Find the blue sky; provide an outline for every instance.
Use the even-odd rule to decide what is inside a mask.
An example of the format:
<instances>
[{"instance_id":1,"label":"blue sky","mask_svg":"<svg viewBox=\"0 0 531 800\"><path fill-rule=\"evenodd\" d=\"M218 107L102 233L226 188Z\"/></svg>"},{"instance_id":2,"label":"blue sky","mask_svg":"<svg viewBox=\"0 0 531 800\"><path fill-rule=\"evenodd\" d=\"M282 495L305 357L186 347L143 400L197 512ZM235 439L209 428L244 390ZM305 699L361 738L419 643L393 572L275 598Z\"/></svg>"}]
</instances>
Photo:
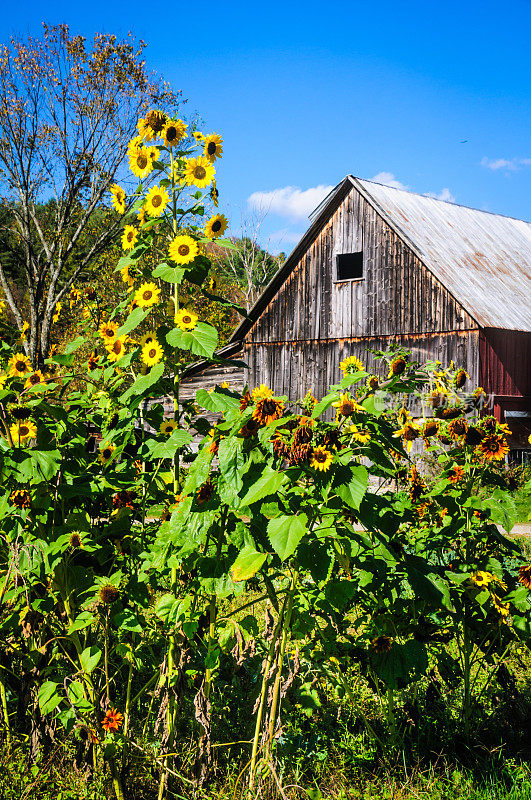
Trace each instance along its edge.
<instances>
[{"instance_id":1,"label":"blue sky","mask_svg":"<svg viewBox=\"0 0 531 800\"><path fill-rule=\"evenodd\" d=\"M447 2L382 0L377 5L365 2L228 2L174 3L52 2L45 5L29 0L20 7L12 2L4 12L3 35L38 33L41 22L68 22L72 31L90 37L96 30L124 34L129 30L147 42L146 61L188 99L185 114L200 113L206 130L223 134L226 153L217 174L222 204L236 234L243 218L250 225L261 217L261 240L272 249L289 251L307 226L307 214L327 190L349 173L399 185L486 210L531 220L531 59L530 54L531 0Z\"/></svg>"}]
</instances>

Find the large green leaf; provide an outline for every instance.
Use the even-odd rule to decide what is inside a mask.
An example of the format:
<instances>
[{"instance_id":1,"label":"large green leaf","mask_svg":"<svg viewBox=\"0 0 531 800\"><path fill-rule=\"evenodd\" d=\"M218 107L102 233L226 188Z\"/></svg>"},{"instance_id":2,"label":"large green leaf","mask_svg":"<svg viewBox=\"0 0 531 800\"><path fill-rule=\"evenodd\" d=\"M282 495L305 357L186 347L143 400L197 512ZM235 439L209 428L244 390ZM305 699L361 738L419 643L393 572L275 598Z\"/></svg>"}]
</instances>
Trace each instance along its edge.
<instances>
[{"instance_id":1,"label":"large green leaf","mask_svg":"<svg viewBox=\"0 0 531 800\"><path fill-rule=\"evenodd\" d=\"M157 266L153 272L153 277L158 277L168 283L175 284L180 284L182 281L185 274L185 270L181 268L169 265L165 261Z\"/></svg>"},{"instance_id":2,"label":"large green leaf","mask_svg":"<svg viewBox=\"0 0 531 800\"><path fill-rule=\"evenodd\" d=\"M365 466L355 466L350 469L351 477L349 483L333 487L341 499L348 505L354 509L358 510L367 489L368 479L368 472Z\"/></svg>"},{"instance_id":3,"label":"large green leaf","mask_svg":"<svg viewBox=\"0 0 531 800\"><path fill-rule=\"evenodd\" d=\"M40 710L43 715L49 714L60 704L62 699L57 690L59 683L52 681L45 681L40 687L38 693L38 701Z\"/></svg>"},{"instance_id":4,"label":"large green leaf","mask_svg":"<svg viewBox=\"0 0 531 800\"><path fill-rule=\"evenodd\" d=\"M150 440L145 444L152 458L156 459L163 458L173 458L178 449L190 443L193 438L192 434L188 431L180 429L175 429L166 441L160 442L154 440Z\"/></svg>"},{"instance_id":5,"label":"large green leaf","mask_svg":"<svg viewBox=\"0 0 531 800\"><path fill-rule=\"evenodd\" d=\"M267 465L260 477L248 490L241 501L241 505L248 506L269 495L275 494L287 480L285 474L273 470Z\"/></svg>"},{"instance_id":6,"label":"large green leaf","mask_svg":"<svg viewBox=\"0 0 531 800\"><path fill-rule=\"evenodd\" d=\"M220 472L236 493L240 491L243 485L242 476L242 470L245 460L242 450L242 444L241 440L234 438L227 438L220 441L218 457Z\"/></svg>"},{"instance_id":7,"label":"large green leaf","mask_svg":"<svg viewBox=\"0 0 531 800\"><path fill-rule=\"evenodd\" d=\"M196 401L202 408L218 413L229 412L239 409L239 399L229 394L226 390L220 389L216 389L210 393L204 389L199 389L196 394Z\"/></svg>"},{"instance_id":8,"label":"large green leaf","mask_svg":"<svg viewBox=\"0 0 531 800\"><path fill-rule=\"evenodd\" d=\"M305 515L292 515L288 516L283 516L270 520L267 526L268 536L270 542L273 548L282 561L290 557L295 551L299 543L307 532L307 528L306 524L307 520Z\"/></svg>"},{"instance_id":9,"label":"large green leaf","mask_svg":"<svg viewBox=\"0 0 531 800\"><path fill-rule=\"evenodd\" d=\"M267 553L262 553L258 551L251 545L245 545L237 557L231 569L231 576L234 581L244 581L254 576L262 566L267 557Z\"/></svg>"},{"instance_id":10,"label":"large green leaf","mask_svg":"<svg viewBox=\"0 0 531 800\"><path fill-rule=\"evenodd\" d=\"M164 372L165 365L163 361L153 366L149 373L143 376L139 376L128 390L121 395L120 400L121 403L126 403L132 396L145 394L144 393L149 389L161 378Z\"/></svg>"},{"instance_id":11,"label":"large green leaf","mask_svg":"<svg viewBox=\"0 0 531 800\"><path fill-rule=\"evenodd\" d=\"M147 317L151 310L150 308L143 308L137 307L131 312L122 326L117 329L116 336L117 338L128 334L141 324L146 317Z\"/></svg>"},{"instance_id":12,"label":"large green leaf","mask_svg":"<svg viewBox=\"0 0 531 800\"><path fill-rule=\"evenodd\" d=\"M218 332L212 325L202 322L198 322L193 330L182 331L180 328L175 328L169 331L166 335L166 340L169 345L184 350L189 350L194 354L203 357L210 358L213 354L218 344Z\"/></svg>"},{"instance_id":13,"label":"large green leaf","mask_svg":"<svg viewBox=\"0 0 531 800\"><path fill-rule=\"evenodd\" d=\"M103 652L95 646L90 646L81 653L79 657L81 665L84 671L89 674L93 672L100 660Z\"/></svg>"}]
</instances>

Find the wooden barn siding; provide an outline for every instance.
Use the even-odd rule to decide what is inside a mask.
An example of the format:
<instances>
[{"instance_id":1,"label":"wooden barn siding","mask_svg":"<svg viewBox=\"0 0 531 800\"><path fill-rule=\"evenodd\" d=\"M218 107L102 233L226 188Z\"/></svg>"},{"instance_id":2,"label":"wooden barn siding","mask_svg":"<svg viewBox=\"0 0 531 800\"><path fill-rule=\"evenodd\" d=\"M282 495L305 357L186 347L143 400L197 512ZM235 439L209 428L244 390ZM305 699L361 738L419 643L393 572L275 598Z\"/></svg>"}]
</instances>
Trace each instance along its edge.
<instances>
[{"instance_id":1,"label":"wooden barn siding","mask_svg":"<svg viewBox=\"0 0 531 800\"><path fill-rule=\"evenodd\" d=\"M244 344L244 359L249 365L249 385L253 387L266 382L276 393L287 396L291 399L299 399L310 389L319 398L327 393L330 385L338 382L341 376L339 362L349 355L355 355L363 361L368 371L381 375L384 369L381 361L377 361L369 349L385 350L394 342L412 350L413 358L423 362L429 359L438 359L445 365L453 359L457 365L464 367L471 377L470 387L477 385L479 334L477 330L444 333L354 338L322 339L318 341L248 342Z\"/></svg>"},{"instance_id":2,"label":"wooden barn siding","mask_svg":"<svg viewBox=\"0 0 531 800\"><path fill-rule=\"evenodd\" d=\"M511 331L490 328L482 330L480 336L479 359L479 383L490 393L503 396L514 396L518 397L531 396L531 332Z\"/></svg>"},{"instance_id":3,"label":"wooden barn siding","mask_svg":"<svg viewBox=\"0 0 531 800\"><path fill-rule=\"evenodd\" d=\"M477 324L423 265L417 257L356 190L352 189L318 235L247 335L246 341L265 342L379 336L477 328ZM333 283L333 262L335 254L360 250L364 252L364 280Z\"/></svg>"}]
</instances>

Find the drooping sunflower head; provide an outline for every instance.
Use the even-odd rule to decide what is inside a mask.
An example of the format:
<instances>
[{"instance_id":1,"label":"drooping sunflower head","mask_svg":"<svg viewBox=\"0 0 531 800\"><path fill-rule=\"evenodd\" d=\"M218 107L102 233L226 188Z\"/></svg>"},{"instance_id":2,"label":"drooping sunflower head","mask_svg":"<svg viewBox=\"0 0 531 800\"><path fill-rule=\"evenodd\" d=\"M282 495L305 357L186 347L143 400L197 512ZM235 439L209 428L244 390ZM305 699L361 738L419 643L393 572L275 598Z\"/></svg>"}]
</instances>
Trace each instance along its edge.
<instances>
[{"instance_id":1,"label":"drooping sunflower head","mask_svg":"<svg viewBox=\"0 0 531 800\"><path fill-rule=\"evenodd\" d=\"M98 461L104 465L108 463L111 459L114 452L116 448L113 444L109 443L102 443L99 448Z\"/></svg>"},{"instance_id":2,"label":"drooping sunflower head","mask_svg":"<svg viewBox=\"0 0 531 800\"><path fill-rule=\"evenodd\" d=\"M207 135L204 140L204 155L209 161L213 161L216 159L221 157L223 152L223 141L221 136L215 133Z\"/></svg>"},{"instance_id":3,"label":"drooping sunflower head","mask_svg":"<svg viewBox=\"0 0 531 800\"><path fill-rule=\"evenodd\" d=\"M370 431L359 426L354 424L353 424L348 427L347 432L352 436L353 440L361 444L365 444L369 442L371 438L371 434Z\"/></svg>"},{"instance_id":4,"label":"drooping sunflower head","mask_svg":"<svg viewBox=\"0 0 531 800\"><path fill-rule=\"evenodd\" d=\"M141 357L142 361L146 366L151 367L160 362L163 356L163 349L159 342L156 338L154 338L144 344L141 351Z\"/></svg>"},{"instance_id":5,"label":"drooping sunflower head","mask_svg":"<svg viewBox=\"0 0 531 800\"><path fill-rule=\"evenodd\" d=\"M162 215L166 207L170 201L170 198L168 193L164 187L156 186L151 188L146 196L144 208L151 217L158 217Z\"/></svg>"},{"instance_id":6,"label":"drooping sunflower head","mask_svg":"<svg viewBox=\"0 0 531 800\"><path fill-rule=\"evenodd\" d=\"M199 253L199 246L196 240L187 234L183 234L175 237L170 244L168 250L171 260L180 265L185 265L193 261Z\"/></svg>"},{"instance_id":7,"label":"drooping sunflower head","mask_svg":"<svg viewBox=\"0 0 531 800\"><path fill-rule=\"evenodd\" d=\"M149 282L141 285L134 295L134 302L138 307L143 308L151 307L159 302L160 298L160 290L155 283Z\"/></svg>"},{"instance_id":8,"label":"drooping sunflower head","mask_svg":"<svg viewBox=\"0 0 531 800\"><path fill-rule=\"evenodd\" d=\"M454 377L454 382L457 389L462 388L466 382L470 377L464 369L459 369Z\"/></svg>"},{"instance_id":9,"label":"drooping sunflower head","mask_svg":"<svg viewBox=\"0 0 531 800\"><path fill-rule=\"evenodd\" d=\"M102 586L99 591L99 596L102 603L110 605L118 599L120 595L119 589L111 583L107 583Z\"/></svg>"},{"instance_id":10,"label":"drooping sunflower head","mask_svg":"<svg viewBox=\"0 0 531 800\"><path fill-rule=\"evenodd\" d=\"M136 242L138 238L138 229L131 225L126 225L124 229L121 242L122 246L122 249L126 251L131 250L135 247Z\"/></svg>"},{"instance_id":11,"label":"drooping sunflower head","mask_svg":"<svg viewBox=\"0 0 531 800\"><path fill-rule=\"evenodd\" d=\"M510 606L508 602L503 602L499 596L495 593L491 591L491 598L493 606L495 610L503 620L509 615L510 611Z\"/></svg>"},{"instance_id":12,"label":"drooping sunflower head","mask_svg":"<svg viewBox=\"0 0 531 800\"><path fill-rule=\"evenodd\" d=\"M297 466L309 463L313 452L312 444L306 443L292 446L288 453L289 463L292 466Z\"/></svg>"},{"instance_id":13,"label":"drooping sunflower head","mask_svg":"<svg viewBox=\"0 0 531 800\"><path fill-rule=\"evenodd\" d=\"M153 166L153 162L150 156L148 149L144 147L140 147L130 151L129 156L129 164L131 172L140 179L145 178L151 171Z\"/></svg>"},{"instance_id":14,"label":"drooping sunflower head","mask_svg":"<svg viewBox=\"0 0 531 800\"><path fill-rule=\"evenodd\" d=\"M31 504L31 495L27 489L19 489L12 491L9 498L11 503L16 507L20 509L29 508Z\"/></svg>"},{"instance_id":15,"label":"drooping sunflower head","mask_svg":"<svg viewBox=\"0 0 531 800\"><path fill-rule=\"evenodd\" d=\"M310 466L316 470L326 472L329 470L333 462L334 457L332 452L323 446L319 446L313 449L310 461Z\"/></svg>"},{"instance_id":16,"label":"drooping sunflower head","mask_svg":"<svg viewBox=\"0 0 531 800\"><path fill-rule=\"evenodd\" d=\"M82 534L78 531L74 531L70 536L69 541L70 545L75 549L83 547L82 540Z\"/></svg>"},{"instance_id":17,"label":"drooping sunflower head","mask_svg":"<svg viewBox=\"0 0 531 800\"><path fill-rule=\"evenodd\" d=\"M505 437L498 435L491 435L484 438L478 447L480 455L487 461L503 460L510 450L509 446Z\"/></svg>"},{"instance_id":18,"label":"drooping sunflower head","mask_svg":"<svg viewBox=\"0 0 531 800\"><path fill-rule=\"evenodd\" d=\"M28 419L18 421L10 426L10 432L12 441L16 445L23 443L30 439L35 438L37 434L37 428L34 422Z\"/></svg>"},{"instance_id":19,"label":"drooping sunflower head","mask_svg":"<svg viewBox=\"0 0 531 800\"><path fill-rule=\"evenodd\" d=\"M26 355L19 353L21 354L15 354L8 360L9 374L15 377L20 377L31 371L30 361Z\"/></svg>"},{"instance_id":20,"label":"drooping sunflower head","mask_svg":"<svg viewBox=\"0 0 531 800\"><path fill-rule=\"evenodd\" d=\"M114 494L112 503L114 509L128 508L133 509L135 500L137 495L134 490L122 490Z\"/></svg>"},{"instance_id":21,"label":"drooping sunflower head","mask_svg":"<svg viewBox=\"0 0 531 800\"><path fill-rule=\"evenodd\" d=\"M187 185L194 185L200 188L204 188L212 182L215 174L215 169L212 163L207 158L199 156L200 157L185 159L185 163L184 180Z\"/></svg>"},{"instance_id":22,"label":"drooping sunflower head","mask_svg":"<svg viewBox=\"0 0 531 800\"><path fill-rule=\"evenodd\" d=\"M154 330L150 330L143 334L141 338L139 339L138 344L142 349L146 343L147 344L157 340L157 335Z\"/></svg>"},{"instance_id":23,"label":"drooping sunflower head","mask_svg":"<svg viewBox=\"0 0 531 800\"><path fill-rule=\"evenodd\" d=\"M465 435L468 428L468 424L465 418L458 418L451 421L448 425L448 433L452 438L457 439L460 437Z\"/></svg>"},{"instance_id":24,"label":"drooping sunflower head","mask_svg":"<svg viewBox=\"0 0 531 800\"><path fill-rule=\"evenodd\" d=\"M117 184L112 185L110 191L112 200L112 204L115 210L120 214L124 214L126 209L126 195L125 191L122 187Z\"/></svg>"},{"instance_id":25,"label":"drooping sunflower head","mask_svg":"<svg viewBox=\"0 0 531 800\"><path fill-rule=\"evenodd\" d=\"M25 420L30 418L32 413L32 409L28 406L22 405L14 406L9 409L9 412L12 418L16 420Z\"/></svg>"},{"instance_id":26,"label":"drooping sunflower head","mask_svg":"<svg viewBox=\"0 0 531 800\"><path fill-rule=\"evenodd\" d=\"M390 365L389 377L399 376L405 371L407 364L406 360L403 356L399 356L393 360Z\"/></svg>"},{"instance_id":27,"label":"drooping sunflower head","mask_svg":"<svg viewBox=\"0 0 531 800\"><path fill-rule=\"evenodd\" d=\"M253 418L257 421L259 425L266 425L278 419L282 416L284 409L284 402L276 399L272 397L268 397L258 401L253 412Z\"/></svg>"},{"instance_id":28,"label":"drooping sunflower head","mask_svg":"<svg viewBox=\"0 0 531 800\"><path fill-rule=\"evenodd\" d=\"M192 330L197 326L198 316L194 312L189 310L185 308L181 308L175 315L174 320L177 327L184 331L188 330Z\"/></svg>"},{"instance_id":29,"label":"drooping sunflower head","mask_svg":"<svg viewBox=\"0 0 531 800\"><path fill-rule=\"evenodd\" d=\"M351 355L346 358L340 362L340 368L344 373L349 374L361 371L364 371L364 366L361 360L355 356Z\"/></svg>"},{"instance_id":30,"label":"drooping sunflower head","mask_svg":"<svg viewBox=\"0 0 531 800\"><path fill-rule=\"evenodd\" d=\"M162 132L162 134L165 146L169 148L176 146L187 134L188 125L181 120L168 120Z\"/></svg>"},{"instance_id":31,"label":"drooping sunflower head","mask_svg":"<svg viewBox=\"0 0 531 800\"><path fill-rule=\"evenodd\" d=\"M228 226L228 221L223 214L216 214L208 221L205 227L205 236L211 239L214 239L223 235Z\"/></svg>"},{"instance_id":32,"label":"drooping sunflower head","mask_svg":"<svg viewBox=\"0 0 531 800\"><path fill-rule=\"evenodd\" d=\"M429 418L425 423L422 432L423 437L428 438L434 436L438 433L440 426L440 421L434 418Z\"/></svg>"},{"instance_id":33,"label":"drooping sunflower head","mask_svg":"<svg viewBox=\"0 0 531 800\"><path fill-rule=\"evenodd\" d=\"M167 115L162 110L151 109L146 115L144 119L145 127L151 131L154 137L160 136L168 121Z\"/></svg>"},{"instance_id":34,"label":"drooping sunflower head","mask_svg":"<svg viewBox=\"0 0 531 800\"><path fill-rule=\"evenodd\" d=\"M239 433L245 440L255 435L258 430L259 430L260 426L259 422L256 419L252 418L247 421L247 423L240 429Z\"/></svg>"},{"instance_id":35,"label":"drooping sunflower head","mask_svg":"<svg viewBox=\"0 0 531 800\"><path fill-rule=\"evenodd\" d=\"M386 635L380 635L372 640L371 644L374 651L379 654L384 654L390 652L393 643L393 639Z\"/></svg>"},{"instance_id":36,"label":"drooping sunflower head","mask_svg":"<svg viewBox=\"0 0 531 800\"><path fill-rule=\"evenodd\" d=\"M206 483L202 484L197 492L196 497L197 502L200 506L208 502L212 496L213 492L213 486L211 482L207 481Z\"/></svg>"},{"instance_id":37,"label":"drooping sunflower head","mask_svg":"<svg viewBox=\"0 0 531 800\"><path fill-rule=\"evenodd\" d=\"M162 423L159 429L159 433L169 436L177 427L177 422L172 419L165 419Z\"/></svg>"},{"instance_id":38,"label":"drooping sunflower head","mask_svg":"<svg viewBox=\"0 0 531 800\"><path fill-rule=\"evenodd\" d=\"M313 428L315 425L315 421L305 416L299 418L299 423L293 434L292 445L295 447L304 444L308 444L312 441L313 435Z\"/></svg>"}]
</instances>

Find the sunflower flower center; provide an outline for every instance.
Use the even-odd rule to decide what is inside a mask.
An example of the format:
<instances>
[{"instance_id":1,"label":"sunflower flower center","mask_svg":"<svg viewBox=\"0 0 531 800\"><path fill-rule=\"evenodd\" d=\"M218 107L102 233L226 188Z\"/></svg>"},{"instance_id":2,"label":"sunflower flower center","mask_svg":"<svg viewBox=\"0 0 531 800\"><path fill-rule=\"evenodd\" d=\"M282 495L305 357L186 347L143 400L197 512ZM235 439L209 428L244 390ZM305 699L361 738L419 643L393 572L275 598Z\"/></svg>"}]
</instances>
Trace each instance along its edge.
<instances>
[{"instance_id":1,"label":"sunflower flower center","mask_svg":"<svg viewBox=\"0 0 531 800\"><path fill-rule=\"evenodd\" d=\"M29 433L29 429L27 426L23 425L21 426L20 427L19 432L20 436L27 436Z\"/></svg>"},{"instance_id":2,"label":"sunflower flower center","mask_svg":"<svg viewBox=\"0 0 531 800\"><path fill-rule=\"evenodd\" d=\"M194 176L196 179L203 180L206 176L206 171L204 167L202 166L196 166L194 170Z\"/></svg>"},{"instance_id":3,"label":"sunflower flower center","mask_svg":"<svg viewBox=\"0 0 531 800\"><path fill-rule=\"evenodd\" d=\"M315 456L316 461L320 463L324 463L325 462L327 458L327 454L323 452L317 452Z\"/></svg>"},{"instance_id":4,"label":"sunflower flower center","mask_svg":"<svg viewBox=\"0 0 531 800\"><path fill-rule=\"evenodd\" d=\"M188 255L190 251L190 247L186 244L181 244L178 249L178 251L179 255L183 256L187 256Z\"/></svg>"},{"instance_id":5,"label":"sunflower flower center","mask_svg":"<svg viewBox=\"0 0 531 800\"><path fill-rule=\"evenodd\" d=\"M155 195L152 199L152 204L155 208L160 206L162 202L162 199L160 195Z\"/></svg>"},{"instance_id":6,"label":"sunflower flower center","mask_svg":"<svg viewBox=\"0 0 531 800\"><path fill-rule=\"evenodd\" d=\"M210 142L207 147L207 151L209 155L214 155L217 149L217 146L215 142Z\"/></svg>"},{"instance_id":7,"label":"sunflower flower center","mask_svg":"<svg viewBox=\"0 0 531 800\"><path fill-rule=\"evenodd\" d=\"M212 225L212 229L214 232L218 232L221 228L221 222L220 220L216 220Z\"/></svg>"},{"instance_id":8,"label":"sunflower flower center","mask_svg":"<svg viewBox=\"0 0 531 800\"><path fill-rule=\"evenodd\" d=\"M26 366L24 361L20 360L21 361L17 361L15 365L16 370L20 372L24 372Z\"/></svg>"},{"instance_id":9,"label":"sunflower flower center","mask_svg":"<svg viewBox=\"0 0 531 800\"><path fill-rule=\"evenodd\" d=\"M152 298L153 294L154 293L150 290L145 290L142 296L144 301L148 301Z\"/></svg>"},{"instance_id":10,"label":"sunflower flower center","mask_svg":"<svg viewBox=\"0 0 531 800\"><path fill-rule=\"evenodd\" d=\"M149 358L153 358L156 356L157 352L155 348L153 348L149 350L148 354Z\"/></svg>"},{"instance_id":11,"label":"sunflower flower center","mask_svg":"<svg viewBox=\"0 0 531 800\"><path fill-rule=\"evenodd\" d=\"M109 448L105 448L102 454L105 459L109 459L111 455L111 451Z\"/></svg>"},{"instance_id":12,"label":"sunflower flower center","mask_svg":"<svg viewBox=\"0 0 531 800\"><path fill-rule=\"evenodd\" d=\"M137 166L141 169L145 169L147 165L148 161L146 156L143 154L139 154L137 157Z\"/></svg>"},{"instance_id":13,"label":"sunflower flower center","mask_svg":"<svg viewBox=\"0 0 531 800\"><path fill-rule=\"evenodd\" d=\"M185 324L189 324L191 321L191 317L187 315L184 315L182 319L182 322Z\"/></svg>"}]
</instances>

